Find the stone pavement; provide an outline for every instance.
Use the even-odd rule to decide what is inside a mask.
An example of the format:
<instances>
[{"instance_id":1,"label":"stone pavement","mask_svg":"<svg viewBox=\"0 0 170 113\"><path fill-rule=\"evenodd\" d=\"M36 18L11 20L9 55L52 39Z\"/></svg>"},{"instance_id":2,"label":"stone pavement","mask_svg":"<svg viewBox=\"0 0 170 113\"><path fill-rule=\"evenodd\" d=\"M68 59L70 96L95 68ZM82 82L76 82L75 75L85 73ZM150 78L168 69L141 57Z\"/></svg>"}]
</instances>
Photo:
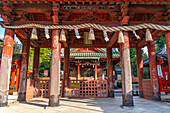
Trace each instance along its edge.
<instances>
[{"instance_id":1,"label":"stone pavement","mask_svg":"<svg viewBox=\"0 0 170 113\"><path fill-rule=\"evenodd\" d=\"M134 97L134 102L135 106L133 107L126 107L120 106L122 102L121 97L118 97L114 98L101 98L81 99L72 99L62 98L60 102L60 106L56 107L48 107L48 99L36 98L33 99L25 103L16 103L11 105L7 107L1 107L0 109L0 113L104 113L102 112L107 113L170 113L170 105L167 104L162 102L156 102L151 100L143 99L138 97Z\"/></svg>"}]
</instances>

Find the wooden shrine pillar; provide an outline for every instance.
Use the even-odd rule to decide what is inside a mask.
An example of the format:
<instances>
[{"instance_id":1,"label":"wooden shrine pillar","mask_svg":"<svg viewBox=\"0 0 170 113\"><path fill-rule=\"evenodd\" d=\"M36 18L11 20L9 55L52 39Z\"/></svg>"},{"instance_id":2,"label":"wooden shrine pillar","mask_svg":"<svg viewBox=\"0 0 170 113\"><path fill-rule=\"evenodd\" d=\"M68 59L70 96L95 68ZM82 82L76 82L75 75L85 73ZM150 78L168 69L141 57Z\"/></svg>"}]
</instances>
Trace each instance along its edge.
<instances>
[{"instance_id":1,"label":"wooden shrine pillar","mask_svg":"<svg viewBox=\"0 0 170 113\"><path fill-rule=\"evenodd\" d=\"M0 107L5 106L9 105L8 104L8 95L9 85L10 77L11 69L12 57L13 53L14 37L14 31L11 29L5 29L4 42L3 50L2 52L1 63L0 78Z\"/></svg>"},{"instance_id":2,"label":"wooden shrine pillar","mask_svg":"<svg viewBox=\"0 0 170 113\"><path fill-rule=\"evenodd\" d=\"M109 88L108 95L110 97L114 97L114 89L113 76L113 68L112 55L112 48L110 47L111 48L107 48L107 70L108 84L108 90Z\"/></svg>"},{"instance_id":3,"label":"wooden shrine pillar","mask_svg":"<svg viewBox=\"0 0 170 113\"><path fill-rule=\"evenodd\" d=\"M63 84L63 88L62 86L63 90L62 88L63 92L62 91L63 94L61 95L65 95L64 94L64 92L65 87L69 88L69 59L70 53L70 49L71 48L67 47L65 48L64 49L64 73Z\"/></svg>"},{"instance_id":4,"label":"wooden shrine pillar","mask_svg":"<svg viewBox=\"0 0 170 113\"><path fill-rule=\"evenodd\" d=\"M139 96L143 98L144 97L143 93L142 80L143 78L144 80L144 74L143 67L143 63L142 52L142 48L136 48L136 52L137 64L137 69L139 84Z\"/></svg>"},{"instance_id":5,"label":"wooden shrine pillar","mask_svg":"<svg viewBox=\"0 0 170 113\"><path fill-rule=\"evenodd\" d=\"M166 31L168 32L165 32L165 37L167 50L168 60L169 72L170 74L170 31Z\"/></svg>"},{"instance_id":6,"label":"wooden shrine pillar","mask_svg":"<svg viewBox=\"0 0 170 113\"><path fill-rule=\"evenodd\" d=\"M52 50L51 54L52 52L51 59L51 65L50 80L50 93L49 102L49 106L58 106L59 104L60 87L60 73L61 57L61 43L59 41L59 34L60 30L53 30L52 33Z\"/></svg>"},{"instance_id":7,"label":"wooden shrine pillar","mask_svg":"<svg viewBox=\"0 0 170 113\"><path fill-rule=\"evenodd\" d=\"M120 56L121 60L120 58L121 64L121 70L122 86L122 96L123 106L132 106L134 105L133 101L132 86L131 68L130 59L130 55L129 40L128 32L123 32L125 42L120 44L120 52L121 58Z\"/></svg>"},{"instance_id":8,"label":"wooden shrine pillar","mask_svg":"<svg viewBox=\"0 0 170 113\"><path fill-rule=\"evenodd\" d=\"M80 64L78 62L78 79L80 79Z\"/></svg>"},{"instance_id":9,"label":"wooden shrine pillar","mask_svg":"<svg viewBox=\"0 0 170 113\"><path fill-rule=\"evenodd\" d=\"M154 41L149 41L151 42L147 42L148 51L149 59L150 74L152 89L152 99L155 100L159 101L161 98L160 98L159 83L157 69L156 58L155 45Z\"/></svg>"},{"instance_id":10,"label":"wooden shrine pillar","mask_svg":"<svg viewBox=\"0 0 170 113\"><path fill-rule=\"evenodd\" d=\"M34 85L37 91L37 85L39 74L39 60L40 52L40 48L39 47L35 47L34 49L34 53L33 66L33 73Z\"/></svg>"},{"instance_id":11,"label":"wooden shrine pillar","mask_svg":"<svg viewBox=\"0 0 170 113\"><path fill-rule=\"evenodd\" d=\"M97 80L97 63L95 63L95 80Z\"/></svg>"},{"instance_id":12,"label":"wooden shrine pillar","mask_svg":"<svg viewBox=\"0 0 170 113\"><path fill-rule=\"evenodd\" d=\"M30 39L24 39L26 40L22 40L22 45L23 43L22 50L22 56L21 63L20 78L19 86L18 95L18 100L19 102L26 101L26 95L27 81L28 66L29 58L30 43Z\"/></svg>"}]
</instances>

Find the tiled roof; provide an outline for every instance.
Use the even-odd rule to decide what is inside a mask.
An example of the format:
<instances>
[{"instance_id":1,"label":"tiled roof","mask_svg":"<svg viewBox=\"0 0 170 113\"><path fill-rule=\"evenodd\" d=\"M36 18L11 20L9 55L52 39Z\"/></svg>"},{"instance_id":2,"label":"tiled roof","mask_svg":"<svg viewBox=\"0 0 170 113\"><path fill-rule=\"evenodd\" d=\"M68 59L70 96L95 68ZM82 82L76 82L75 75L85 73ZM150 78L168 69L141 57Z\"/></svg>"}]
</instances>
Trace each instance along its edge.
<instances>
[{"instance_id":1,"label":"tiled roof","mask_svg":"<svg viewBox=\"0 0 170 113\"><path fill-rule=\"evenodd\" d=\"M166 48L166 44L165 47L156 53L156 56L164 60L165 61L167 61L168 60ZM144 66L148 65L149 63L149 58L148 58L144 60L143 61Z\"/></svg>"},{"instance_id":2,"label":"tiled roof","mask_svg":"<svg viewBox=\"0 0 170 113\"><path fill-rule=\"evenodd\" d=\"M81 57L86 58L92 58L96 57L101 58L106 58L107 56L106 48L96 48L101 51L102 51L102 53L98 52L78 52L72 53L73 50L75 50L75 48L71 48L70 51L70 57L73 58L77 57L76 58L78 57L81 58ZM119 58L120 56L120 54L117 48L113 48L112 51L112 57L115 58ZM62 48L61 51L61 58L64 58L64 48Z\"/></svg>"}]
</instances>

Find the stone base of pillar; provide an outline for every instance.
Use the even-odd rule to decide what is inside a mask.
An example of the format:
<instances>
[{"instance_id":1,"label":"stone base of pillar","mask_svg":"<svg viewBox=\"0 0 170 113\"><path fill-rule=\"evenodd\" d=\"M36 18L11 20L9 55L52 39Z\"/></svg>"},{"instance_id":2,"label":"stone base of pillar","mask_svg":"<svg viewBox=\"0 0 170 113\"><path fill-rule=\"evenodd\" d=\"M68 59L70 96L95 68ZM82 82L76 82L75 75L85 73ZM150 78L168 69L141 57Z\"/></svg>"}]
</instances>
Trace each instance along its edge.
<instances>
[{"instance_id":1,"label":"stone base of pillar","mask_svg":"<svg viewBox=\"0 0 170 113\"><path fill-rule=\"evenodd\" d=\"M114 98L114 90L109 90L108 93L108 97L110 97Z\"/></svg>"},{"instance_id":2,"label":"stone base of pillar","mask_svg":"<svg viewBox=\"0 0 170 113\"><path fill-rule=\"evenodd\" d=\"M18 95L18 100L19 102L23 102L26 101L26 92L19 92Z\"/></svg>"},{"instance_id":3,"label":"stone base of pillar","mask_svg":"<svg viewBox=\"0 0 170 113\"><path fill-rule=\"evenodd\" d=\"M122 93L123 99L123 106L134 106L133 99L132 92L129 92L129 93L125 95L123 94Z\"/></svg>"},{"instance_id":4,"label":"stone base of pillar","mask_svg":"<svg viewBox=\"0 0 170 113\"><path fill-rule=\"evenodd\" d=\"M49 102L49 106L52 107L59 106L59 97L60 96L56 97L53 95L51 96L50 97Z\"/></svg>"},{"instance_id":5,"label":"stone base of pillar","mask_svg":"<svg viewBox=\"0 0 170 113\"><path fill-rule=\"evenodd\" d=\"M8 105L8 100L7 102L8 98L8 95L0 95L0 107L3 107Z\"/></svg>"},{"instance_id":6,"label":"stone base of pillar","mask_svg":"<svg viewBox=\"0 0 170 113\"><path fill-rule=\"evenodd\" d=\"M139 90L139 97L144 98L143 91L141 90Z\"/></svg>"},{"instance_id":7,"label":"stone base of pillar","mask_svg":"<svg viewBox=\"0 0 170 113\"><path fill-rule=\"evenodd\" d=\"M158 92L152 92L152 100L159 101L161 101L160 93Z\"/></svg>"}]
</instances>

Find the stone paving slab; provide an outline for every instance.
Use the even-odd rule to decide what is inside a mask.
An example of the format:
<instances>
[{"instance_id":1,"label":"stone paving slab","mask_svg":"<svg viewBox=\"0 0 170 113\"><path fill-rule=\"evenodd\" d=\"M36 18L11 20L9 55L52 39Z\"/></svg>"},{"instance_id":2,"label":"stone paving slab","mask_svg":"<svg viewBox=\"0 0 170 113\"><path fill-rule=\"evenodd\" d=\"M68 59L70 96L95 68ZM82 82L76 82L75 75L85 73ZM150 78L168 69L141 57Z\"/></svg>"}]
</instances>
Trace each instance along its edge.
<instances>
[{"instance_id":1,"label":"stone paving slab","mask_svg":"<svg viewBox=\"0 0 170 113\"><path fill-rule=\"evenodd\" d=\"M1 107L0 109L0 113L170 113L170 106L165 103L161 102L158 102L141 98L137 97L134 97L134 102L135 106L133 107L125 107L121 106L122 102L121 96L116 98L101 98L81 99L72 99L62 98L60 101L60 106L56 107L48 107L48 99L40 98L35 98L25 103L19 103L13 104L7 107Z\"/></svg>"}]
</instances>

